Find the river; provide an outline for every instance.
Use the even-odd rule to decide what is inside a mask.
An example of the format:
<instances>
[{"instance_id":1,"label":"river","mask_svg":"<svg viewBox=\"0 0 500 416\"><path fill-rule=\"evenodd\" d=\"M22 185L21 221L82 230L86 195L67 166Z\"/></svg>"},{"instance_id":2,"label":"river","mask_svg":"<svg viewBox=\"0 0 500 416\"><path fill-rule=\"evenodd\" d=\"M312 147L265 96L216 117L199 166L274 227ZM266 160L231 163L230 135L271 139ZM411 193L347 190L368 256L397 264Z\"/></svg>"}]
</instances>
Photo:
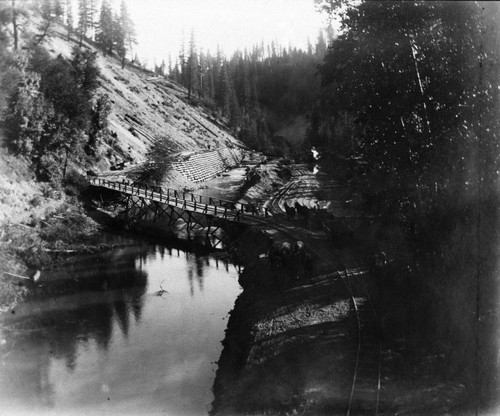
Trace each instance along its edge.
<instances>
[{"instance_id":1,"label":"river","mask_svg":"<svg viewBox=\"0 0 500 416\"><path fill-rule=\"evenodd\" d=\"M241 290L236 267L211 257L162 246L127 241L128 246L114 249L98 255L79 256L69 263L42 273L38 293L19 305L0 321L0 410L1 415L136 414L200 415L207 414L213 399L212 388L229 312Z\"/></svg>"}]
</instances>

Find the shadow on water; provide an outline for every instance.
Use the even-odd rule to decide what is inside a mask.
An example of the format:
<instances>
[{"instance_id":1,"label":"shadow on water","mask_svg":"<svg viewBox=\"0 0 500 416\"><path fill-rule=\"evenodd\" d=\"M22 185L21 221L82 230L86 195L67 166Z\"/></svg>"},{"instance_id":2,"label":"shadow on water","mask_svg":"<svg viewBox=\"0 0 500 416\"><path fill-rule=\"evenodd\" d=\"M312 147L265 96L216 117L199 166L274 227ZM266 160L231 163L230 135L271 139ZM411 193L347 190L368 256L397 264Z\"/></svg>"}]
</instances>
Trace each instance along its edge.
<instances>
[{"instance_id":1,"label":"shadow on water","mask_svg":"<svg viewBox=\"0 0 500 416\"><path fill-rule=\"evenodd\" d=\"M214 365L219 356L226 323L224 319L239 292L236 269L203 254L186 252L173 245L131 244L94 255L76 256L65 264L43 272L38 287L30 297L0 321L0 360L3 375L0 379L0 405L13 413L33 414L45 411L55 414L77 413L98 414L105 412L112 414L130 413L140 405L146 413L164 411L176 414L205 414L211 399Z\"/></svg>"},{"instance_id":2,"label":"shadow on water","mask_svg":"<svg viewBox=\"0 0 500 416\"><path fill-rule=\"evenodd\" d=\"M21 304L8 316L3 320L2 342L7 342L7 352L1 356L4 366L10 355L15 356L14 360L19 362L15 368L17 373L3 389L3 396L16 395L20 391L31 390L32 394L25 395L26 404L53 406L54 402L50 373L52 359L61 360L70 374L75 371L79 348L88 348L90 343L95 343L97 349L104 353L108 351L113 333L114 322L118 324L123 336L127 337L131 319L136 322L140 321L147 284L147 273L140 267L136 269L136 261L142 262L145 258L145 247L138 248L123 248L96 255L79 256L61 267L44 272L39 285L25 303ZM8 345L8 339L13 339L12 345ZM22 344L22 351L16 348Z\"/></svg>"}]
</instances>

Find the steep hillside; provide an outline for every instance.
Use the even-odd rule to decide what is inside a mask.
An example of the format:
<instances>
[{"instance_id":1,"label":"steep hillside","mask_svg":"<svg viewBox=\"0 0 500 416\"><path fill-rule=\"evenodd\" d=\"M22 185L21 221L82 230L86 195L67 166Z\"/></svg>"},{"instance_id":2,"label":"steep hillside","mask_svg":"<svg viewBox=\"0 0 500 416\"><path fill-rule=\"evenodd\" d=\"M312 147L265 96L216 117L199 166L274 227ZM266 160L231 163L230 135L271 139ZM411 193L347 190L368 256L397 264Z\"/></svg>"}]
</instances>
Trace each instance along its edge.
<instances>
[{"instance_id":1,"label":"steep hillside","mask_svg":"<svg viewBox=\"0 0 500 416\"><path fill-rule=\"evenodd\" d=\"M229 147L242 147L243 145L225 130L224 126L201 107L188 102L186 90L178 85L135 66L127 65L123 70L118 59L111 56L103 56L102 52L98 51L98 63L101 73L98 93L107 94L113 104L111 114L109 118L110 128L114 137L110 143L106 143L106 155L111 164L117 159L126 160L132 159L137 162L143 161L148 148L154 138L165 137L171 144L172 154ZM70 56L72 47L78 44L75 38L68 41L64 27L56 26L53 35L45 44L52 55L61 54L66 57ZM92 44L84 43L85 47L97 50Z\"/></svg>"}]
</instances>

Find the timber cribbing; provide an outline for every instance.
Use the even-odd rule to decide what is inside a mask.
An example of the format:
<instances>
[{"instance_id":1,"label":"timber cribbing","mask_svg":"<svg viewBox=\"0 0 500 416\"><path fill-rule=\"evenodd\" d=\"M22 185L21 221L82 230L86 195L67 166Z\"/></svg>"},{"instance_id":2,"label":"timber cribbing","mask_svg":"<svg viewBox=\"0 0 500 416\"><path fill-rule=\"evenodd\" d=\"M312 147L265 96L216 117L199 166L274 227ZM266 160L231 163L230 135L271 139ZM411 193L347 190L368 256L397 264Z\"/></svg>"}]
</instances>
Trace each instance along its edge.
<instances>
[{"instance_id":1,"label":"timber cribbing","mask_svg":"<svg viewBox=\"0 0 500 416\"><path fill-rule=\"evenodd\" d=\"M207 215L230 221L254 224L257 219L263 219L269 216L267 208L259 209L254 205L236 202L208 196L195 194L172 189L166 189L156 186L150 186L143 184L130 184L125 182L113 181L109 181L104 178L90 178L90 185L114 190L126 195L139 197L139 198L166 204L173 207L189 212Z\"/></svg>"}]
</instances>

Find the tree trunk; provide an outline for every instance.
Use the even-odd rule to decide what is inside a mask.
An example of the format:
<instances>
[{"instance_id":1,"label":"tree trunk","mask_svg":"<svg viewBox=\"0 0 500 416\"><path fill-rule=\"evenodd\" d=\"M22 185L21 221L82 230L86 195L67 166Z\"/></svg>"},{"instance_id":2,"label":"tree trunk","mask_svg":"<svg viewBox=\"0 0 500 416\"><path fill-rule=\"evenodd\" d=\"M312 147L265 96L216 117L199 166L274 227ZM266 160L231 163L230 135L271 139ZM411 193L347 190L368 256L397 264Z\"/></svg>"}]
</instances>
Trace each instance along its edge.
<instances>
[{"instance_id":1,"label":"tree trunk","mask_svg":"<svg viewBox=\"0 0 500 416\"><path fill-rule=\"evenodd\" d=\"M14 46L14 50L18 50L18 31L17 18L17 14L15 6L15 0L12 0L12 18L13 30Z\"/></svg>"},{"instance_id":2,"label":"tree trunk","mask_svg":"<svg viewBox=\"0 0 500 416\"><path fill-rule=\"evenodd\" d=\"M192 75L191 66L189 62L188 71L188 101L191 97L192 87Z\"/></svg>"},{"instance_id":3,"label":"tree trunk","mask_svg":"<svg viewBox=\"0 0 500 416\"><path fill-rule=\"evenodd\" d=\"M414 65L415 69L417 84L418 85L421 98L421 102L423 109L423 117L425 124L426 130L429 137L431 134L431 129L427 111L426 99L418 66L416 55L414 42L411 38L407 36L409 41L410 46Z\"/></svg>"},{"instance_id":4,"label":"tree trunk","mask_svg":"<svg viewBox=\"0 0 500 416\"><path fill-rule=\"evenodd\" d=\"M68 155L69 151L67 147L66 148L66 152L64 165L63 170L63 180L65 179L66 175L67 168L68 162Z\"/></svg>"}]
</instances>

